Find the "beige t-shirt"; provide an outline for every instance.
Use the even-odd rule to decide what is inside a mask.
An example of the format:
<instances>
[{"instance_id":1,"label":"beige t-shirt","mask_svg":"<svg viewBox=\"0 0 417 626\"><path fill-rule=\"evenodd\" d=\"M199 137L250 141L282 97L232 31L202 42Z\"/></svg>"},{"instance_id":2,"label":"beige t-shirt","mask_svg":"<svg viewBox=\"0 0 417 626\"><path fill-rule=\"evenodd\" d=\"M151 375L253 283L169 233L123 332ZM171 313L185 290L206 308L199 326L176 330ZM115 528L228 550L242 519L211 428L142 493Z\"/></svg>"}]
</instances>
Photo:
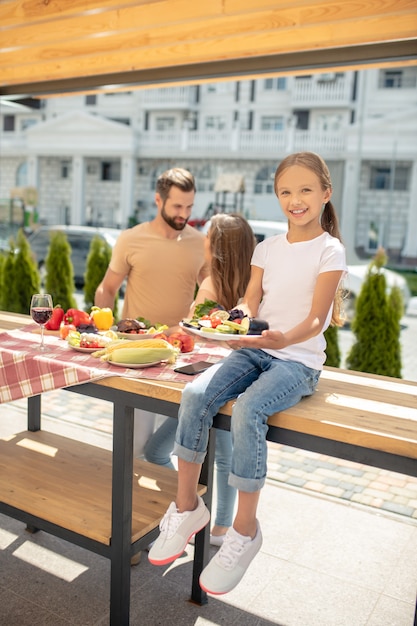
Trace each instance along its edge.
<instances>
[{"instance_id":1,"label":"beige t-shirt","mask_svg":"<svg viewBox=\"0 0 417 626\"><path fill-rule=\"evenodd\" d=\"M134 318L143 317L153 324L161 323L173 326L186 317L193 301L195 289L201 271L204 265L204 236L194 228L187 225L184 230L179 232L177 239L167 239L155 233L148 222L123 231L120 235L113 250L110 267L115 272L127 276L127 285L122 316Z\"/></svg>"}]
</instances>

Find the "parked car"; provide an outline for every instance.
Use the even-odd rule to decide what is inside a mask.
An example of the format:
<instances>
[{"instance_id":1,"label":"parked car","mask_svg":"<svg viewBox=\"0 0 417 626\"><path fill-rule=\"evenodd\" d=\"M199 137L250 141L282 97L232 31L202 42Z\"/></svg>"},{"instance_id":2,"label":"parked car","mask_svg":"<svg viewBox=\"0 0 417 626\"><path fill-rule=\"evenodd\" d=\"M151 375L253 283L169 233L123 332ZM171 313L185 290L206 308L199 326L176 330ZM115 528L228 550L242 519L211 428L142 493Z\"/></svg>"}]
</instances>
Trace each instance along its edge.
<instances>
[{"instance_id":1,"label":"parked car","mask_svg":"<svg viewBox=\"0 0 417 626\"><path fill-rule=\"evenodd\" d=\"M31 233L28 237L28 241L36 259L39 268L42 273L50 242L52 232L60 231L64 232L71 247L71 260L73 265L75 286L79 289L83 287L84 283L84 276L86 269L86 262L92 240L95 236L99 236L112 247L113 247L121 231L117 229L82 226L51 225L53 226L43 226Z\"/></svg>"},{"instance_id":2,"label":"parked car","mask_svg":"<svg viewBox=\"0 0 417 626\"><path fill-rule=\"evenodd\" d=\"M354 306L354 302L361 289L367 274L369 268L369 264L356 264L354 265L349 265L348 268L349 273L345 281L345 284L349 294L349 298L345 307L348 320L352 317ZM404 309L406 311L411 297L411 293L406 280L401 274L383 267L381 270L385 277L388 292L394 287L398 287L401 291L403 299Z\"/></svg>"}]
</instances>

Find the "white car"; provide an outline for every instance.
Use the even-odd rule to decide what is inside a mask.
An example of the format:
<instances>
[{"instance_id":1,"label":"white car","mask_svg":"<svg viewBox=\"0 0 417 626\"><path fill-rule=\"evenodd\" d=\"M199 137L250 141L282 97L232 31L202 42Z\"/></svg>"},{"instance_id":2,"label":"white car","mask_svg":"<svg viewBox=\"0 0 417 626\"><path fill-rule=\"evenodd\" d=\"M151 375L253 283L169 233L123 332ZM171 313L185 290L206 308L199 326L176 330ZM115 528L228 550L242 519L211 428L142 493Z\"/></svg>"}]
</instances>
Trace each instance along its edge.
<instances>
[{"instance_id":1,"label":"white car","mask_svg":"<svg viewBox=\"0 0 417 626\"><path fill-rule=\"evenodd\" d=\"M361 264L357 265L348 265L349 273L348 281L350 290L354 293L358 294L366 277L369 268L368 264ZM395 286L400 288L402 292L407 293L407 303L410 297L410 293L408 289L407 281L398 273L388 269L382 268L381 272L385 275L387 286L390 289Z\"/></svg>"}]
</instances>

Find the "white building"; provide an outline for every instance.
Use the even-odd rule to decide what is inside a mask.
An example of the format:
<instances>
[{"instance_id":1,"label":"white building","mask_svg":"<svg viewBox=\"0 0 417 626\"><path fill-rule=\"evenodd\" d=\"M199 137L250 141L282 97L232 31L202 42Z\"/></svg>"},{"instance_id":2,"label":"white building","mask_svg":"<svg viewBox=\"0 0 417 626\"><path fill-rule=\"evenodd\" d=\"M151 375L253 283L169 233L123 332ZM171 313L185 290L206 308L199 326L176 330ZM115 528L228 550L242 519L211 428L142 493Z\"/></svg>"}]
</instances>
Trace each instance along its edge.
<instances>
[{"instance_id":1,"label":"white building","mask_svg":"<svg viewBox=\"0 0 417 626\"><path fill-rule=\"evenodd\" d=\"M133 216L142 222L154 214L154 190L157 176L170 166L184 166L196 175L198 190L193 217L203 217L209 205L225 201L231 207L241 208L249 218L283 220L273 189L273 174L279 161L290 152L308 150L320 153L330 166L334 187L333 202L338 212L350 262L371 256L380 244L388 251L391 265L417 267L417 66L222 82L188 86L52 98L38 101L39 108L1 106L0 167L0 198L4 205L14 188L28 186L37 188L39 219L46 223L96 224L126 227ZM221 174L239 174L244 182L244 194L215 194L215 184Z\"/></svg>"}]
</instances>

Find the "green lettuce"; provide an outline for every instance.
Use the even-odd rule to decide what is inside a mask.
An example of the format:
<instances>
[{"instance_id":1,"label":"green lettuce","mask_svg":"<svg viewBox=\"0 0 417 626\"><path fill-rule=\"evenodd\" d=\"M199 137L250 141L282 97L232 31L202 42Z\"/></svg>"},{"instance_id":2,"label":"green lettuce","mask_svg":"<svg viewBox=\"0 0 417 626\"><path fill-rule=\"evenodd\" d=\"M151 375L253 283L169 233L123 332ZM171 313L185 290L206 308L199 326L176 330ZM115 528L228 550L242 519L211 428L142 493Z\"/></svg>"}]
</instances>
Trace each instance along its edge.
<instances>
[{"instance_id":1,"label":"green lettuce","mask_svg":"<svg viewBox=\"0 0 417 626\"><path fill-rule=\"evenodd\" d=\"M215 308L220 309L224 309L217 302L206 299L203 303L197 305L195 308L193 316L195 318L199 318L210 313L211 310Z\"/></svg>"}]
</instances>

